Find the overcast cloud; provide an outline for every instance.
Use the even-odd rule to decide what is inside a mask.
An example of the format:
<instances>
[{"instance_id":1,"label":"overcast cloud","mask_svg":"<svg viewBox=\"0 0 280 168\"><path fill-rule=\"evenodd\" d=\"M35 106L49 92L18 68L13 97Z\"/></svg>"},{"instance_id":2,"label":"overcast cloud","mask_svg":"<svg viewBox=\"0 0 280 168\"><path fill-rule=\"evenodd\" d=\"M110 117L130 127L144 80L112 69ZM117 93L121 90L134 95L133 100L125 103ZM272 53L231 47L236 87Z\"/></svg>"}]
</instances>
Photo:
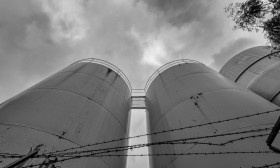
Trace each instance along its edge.
<instances>
[{"instance_id":1,"label":"overcast cloud","mask_svg":"<svg viewBox=\"0 0 280 168\"><path fill-rule=\"evenodd\" d=\"M196 21L200 21L207 16L212 5L214 5L213 0L207 0L209 1L201 0L137 0L140 1L145 2L147 5L149 10L157 14L162 21L163 22L167 22L173 25L174 26L181 27L187 24L189 24Z\"/></svg>"},{"instance_id":2,"label":"overcast cloud","mask_svg":"<svg viewBox=\"0 0 280 168\"><path fill-rule=\"evenodd\" d=\"M232 22L227 18L223 8L232 1L228 0L42 0L0 0L0 98L1 102L36 83L62 68L77 60L90 57L101 58L114 64L121 69L128 77L134 88L143 88L150 75L163 64L176 59L182 58L198 60L218 70L230 57L246 48L258 45L265 45L266 41L262 38L262 34L248 33L240 31L232 31ZM144 116L134 116L141 118L139 122L144 120Z\"/></svg>"},{"instance_id":3,"label":"overcast cloud","mask_svg":"<svg viewBox=\"0 0 280 168\"><path fill-rule=\"evenodd\" d=\"M31 0L0 0L0 77L1 81L0 88L0 102L71 63L82 58L94 57L106 60L121 68L128 77L134 88L142 88L153 71L162 65L172 60L182 58L194 59L209 65L215 65L222 62L216 59L224 59L233 56L223 52L224 56L216 57L225 47L231 48L232 42L240 39L249 38L251 42L246 47L258 44L262 45L266 42L254 34L250 34L239 31L232 32L232 22L224 15L223 8L231 1L206 0L90 0L47 0L43 1ZM245 46L237 45L236 50L243 50Z\"/></svg>"}]
</instances>

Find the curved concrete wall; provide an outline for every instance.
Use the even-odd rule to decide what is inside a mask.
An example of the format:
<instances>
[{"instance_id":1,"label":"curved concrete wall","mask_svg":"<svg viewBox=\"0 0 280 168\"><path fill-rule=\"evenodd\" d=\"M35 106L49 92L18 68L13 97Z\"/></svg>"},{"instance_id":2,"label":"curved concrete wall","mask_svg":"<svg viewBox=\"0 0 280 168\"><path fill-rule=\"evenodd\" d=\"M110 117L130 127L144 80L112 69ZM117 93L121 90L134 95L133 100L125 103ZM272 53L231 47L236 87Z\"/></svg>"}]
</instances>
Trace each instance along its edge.
<instances>
[{"instance_id":1,"label":"curved concrete wall","mask_svg":"<svg viewBox=\"0 0 280 168\"><path fill-rule=\"evenodd\" d=\"M280 63L278 63L273 66L269 68L266 70L256 78L248 88L250 90L254 92L273 103L279 106L280 106L280 93L279 95L280 89Z\"/></svg>"},{"instance_id":2,"label":"curved concrete wall","mask_svg":"<svg viewBox=\"0 0 280 168\"><path fill-rule=\"evenodd\" d=\"M251 92L236 85L215 71L200 63L195 63L184 63L175 65L159 73L153 80L149 86L146 93L147 103L149 132L154 132L195 125L247 115L277 109L277 106ZM276 154L225 154L223 155L203 155L150 157L150 163L152 168L176 168L221 167L225 167L229 168L244 167L261 166L265 164L277 162L279 156ZM173 140L177 139L219 134L268 127L273 127L280 113L272 113L270 114L242 119L224 123L172 132L150 136L149 141L154 142ZM173 153L197 153L247 151L264 151L269 150L265 142L267 137L251 138L230 143L224 146L216 146L204 144L161 145L150 148L152 154ZM231 140L242 137L261 134L262 133L249 133L249 134L226 136L196 140L198 142L222 143Z\"/></svg>"},{"instance_id":3,"label":"curved concrete wall","mask_svg":"<svg viewBox=\"0 0 280 168\"><path fill-rule=\"evenodd\" d=\"M117 68L110 64L100 60L94 59L87 59L75 63L69 66L20 94L0 105L0 133L1 131L0 146L1 152L27 154L30 149L38 145L43 144L43 149L47 152L51 152L62 149L111 140L128 136L128 122L131 103L130 99L131 93L130 85L124 75ZM125 168L126 160L123 156L122 158L92 158L73 160L55 164L64 168L90 168L94 167L103 168ZM127 145L126 141L121 141L113 143L107 144L97 147L102 148ZM0 163L0 167L8 164L11 160L6 160Z\"/></svg>"},{"instance_id":4,"label":"curved concrete wall","mask_svg":"<svg viewBox=\"0 0 280 168\"><path fill-rule=\"evenodd\" d=\"M277 96L280 91L280 86L279 77L280 71L276 72L280 67L280 58L279 51L273 53L270 48L263 46L255 47L246 50L238 54L232 58L224 65L220 71L220 74L235 82L242 87L245 87L277 105L280 106L279 98Z\"/></svg>"}]
</instances>

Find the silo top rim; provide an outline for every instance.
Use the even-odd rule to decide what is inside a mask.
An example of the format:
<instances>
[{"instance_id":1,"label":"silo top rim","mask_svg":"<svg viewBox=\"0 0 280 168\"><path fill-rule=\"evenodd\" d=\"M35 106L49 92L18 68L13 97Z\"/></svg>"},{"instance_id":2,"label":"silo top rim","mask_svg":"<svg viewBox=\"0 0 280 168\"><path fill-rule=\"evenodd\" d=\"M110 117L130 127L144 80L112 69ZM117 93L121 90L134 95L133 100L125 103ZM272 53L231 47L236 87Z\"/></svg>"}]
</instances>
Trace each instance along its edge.
<instances>
[{"instance_id":1,"label":"silo top rim","mask_svg":"<svg viewBox=\"0 0 280 168\"><path fill-rule=\"evenodd\" d=\"M180 60L175 60L167 63L162 66L155 71L150 77L147 82L145 86L145 91L147 92L148 89L150 85L157 76L164 71L169 68L174 66L184 64L196 63L203 64L199 62L194 60L186 59L178 59Z\"/></svg>"},{"instance_id":2,"label":"silo top rim","mask_svg":"<svg viewBox=\"0 0 280 168\"><path fill-rule=\"evenodd\" d=\"M84 63L82 62L89 63L94 63L99 64L111 69L116 72L116 73L122 77L122 78L126 83L129 88L130 92L132 91L132 88L130 83L127 77L126 76L119 68L112 64L106 61L100 59L94 58L87 58L80 60L73 63L71 65L79 63Z\"/></svg>"}]
</instances>

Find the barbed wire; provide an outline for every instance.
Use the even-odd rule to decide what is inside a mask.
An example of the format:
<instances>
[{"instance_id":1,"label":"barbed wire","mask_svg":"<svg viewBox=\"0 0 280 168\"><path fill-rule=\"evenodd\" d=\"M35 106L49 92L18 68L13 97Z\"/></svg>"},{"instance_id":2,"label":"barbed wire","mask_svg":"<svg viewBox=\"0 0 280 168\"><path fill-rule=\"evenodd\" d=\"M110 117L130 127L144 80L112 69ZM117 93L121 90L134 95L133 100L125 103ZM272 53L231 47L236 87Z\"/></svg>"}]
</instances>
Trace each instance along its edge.
<instances>
[{"instance_id":1,"label":"barbed wire","mask_svg":"<svg viewBox=\"0 0 280 168\"><path fill-rule=\"evenodd\" d=\"M205 142L194 141L190 142L184 141L180 141L182 142L166 142L168 143L163 142L160 144L164 144L162 145L167 144L174 145L187 144L202 145L217 146L223 146L223 145L219 143Z\"/></svg>"},{"instance_id":2,"label":"barbed wire","mask_svg":"<svg viewBox=\"0 0 280 168\"><path fill-rule=\"evenodd\" d=\"M265 166L257 166L259 167L252 166L252 168L268 168L274 166L279 166L280 168L280 162L276 162L276 163L264 165Z\"/></svg>"},{"instance_id":3,"label":"barbed wire","mask_svg":"<svg viewBox=\"0 0 280 168\"><path fill-rule=\"evenodd\" d=\"M92 154L80 155L71 157L64 159L57 159L57 160L45 163L34 164L27 166L21 167L24 168L29 168L39 166L47 165L56 163L60 162L61 163L65 161L77 159L81 158L94 157L99 157L97 158L104 157L145 157L151 157L170 156L188 156L197 155L195 156L202 155L220 155L239 154L275 154L274 152L270 151L229 151L225 152L202 152L184 153L167 153L149 154L137 154L133 155L129 154L116 154L100 155Z\"/></svg>"},{"instance_id":4,"label":"barbed wire","mask_svg":"<svg viewBox=\"0 0 280 168\"><path fill-rule=\"evenodd\" d=\"M138 144L129 146L121 146L109 148L105 148L90 150L79 151L62 153L58 154L53 154L47 153L43 155L54 157L59 157L69 155L85 153L89 152L106 151L112 150L127 149L132 149L138 147L147 146L160 145L169 144L173 144L178 143L176 144L182 143L187 144L185 143L192 144L196 144L213 145L217 145L221 146L228 143L240 140L257 137L260 136L264 136L268 134L254 135L248 136L239 138L222 143L217 144L208 142L197 142L199 141L188 142L186 141L192 140L196 140L201 139L218 137L225 136L235 135L249 133L266 131L271 130L271 126L267 128L257 129L253 129L244 131L234 132L230 133L218 134L203 136L194 137L179 139L172 140L166 141L162 141L151 143ZM1 156L14 157L22 157L23 155L14 154L6 153L2 153L0 154Z\"/></svg>"},{"instance_id":5,"label":"barbed wire","mask_svg":"<svg viewBox=\"0 0 280 168\"><path fill-rule=\"evenodd\" d=\"M0 158L9 158L7 159L14 158L20 158L25 156L26 155L12 154L6 154L0 153Z\"/></svg>"},{"instance_id":6,"label":"barbed wire","mask_svg":"<svg viewBox=\"0 0 280 168\"><path fill-rule=\"evenodd\" d=\"M149 147L155 145L165 145L169 143L171 144L176 142L180 142L189 140L193 140L209 138L219 137L223 136L236 135L248 133L259 132L271 130L271 128L263 128L261 129L253 129L245 131L234 132L230 133L219 134L203 136L195 137L166 141L162 141L153 143L139 144L128 146L115 147L111 148L106 148L94 150L89 150L72 152L62 153L54 155L54 154L50 155L46 155L46 154L33 157L34 158L43 158L41 157L50 158L62 158L52 162L53 163L62 162L70 160L75 159L86 157L92 157L97 156L103 154L115 152L117 153L123 151L131 150L137 148L145 147ZM243 140L250 137L256 137L261 135L252 135L250 136L244 137L232 140L231 141ZM49 162L47 163L42 163L35 165L24 166L27 168L30 167L33 167L41 165L45 165L50 164ZM209 153L200 153L206 155L209 154L226 154L226 152L223 153L221 152L213 152ZM271 151L265 151L265 153L274 153ZM147 154L151 156L155 155L156 156L158 154ZM261 152L256 152L248 151L251 153L259 153ZM169 155L175 155L173 154L167 153L166 156ZM198 155L199 153L193 153L194 155ZM227 152L229 154L235 152ZM191 143L198 143L196 142L188 142ZM178 154L176 155L182 155L182 153ZM111 153L107 156L112 155ZM187 155L189 154L185 154L183 155ZM229 141L225 142L226 143ZM122 155L125 156L127 155Z\"/></svg>"},{"instance_id":7,"label":"barbed wire","mask_svg":"<svg viewBox=\"0 0 280 168\"><path fill-rule=\"evenodd\" d=\"M230 140L220 143L204 142L191 142L194 144L201 144L216 146L224 146L228 144L233 143L237 141L240 141L253 138L263 137L268 135L271 133L265 133L267 134L252 135L238 138ZM183 142L174 142L171 144L187 144L190 142L186 142L182 141Z\"/></svg>"},{"instance_id":8,"label":"barbed wire","mask_svg":"<svg viewBox=\"0 0 280 168\"><path fill-rule=\"evenodd\" d=\"M136 149L134 148L149 147L155 145L165 145L169 144L173 145L178 144L184 144L207 145L212 145L223 146L227 144L251 138L255 138L265 136L270 134L252 135L238 138L226 141L227 142L219 143L205 142L193 141L194 140L198 140L202 139L219 137L226 136L243 134L250 133L266 131L271 130L271 128L256 129L244 131L227 133L223 134L216 134L212 135L202 136L187 138L177 139L173 140L156 142L152 143L140 144L128 146L118 146L110 148L104 148L92 150L88 150L68 152L67 151L98 145L115 142L125 140L142 137L146 136L150 136L170 132L200 127L227 122L262 115L280 111L280 108L275 110L267 111L253 114L236 117L217 121L183 127L172 129L160 131L152 133L145 134L129 137L110 140L97 143L89 144L77 147L69 148L52 152L47 153L43 155L38 155L32 158L47 157L65 157L59 161L72 160L69 158L78 157L82 157L89 154L93 155L97 155L109 153L113 152L117 152L131 150ZM25 155L6 153L0 153L0 158L20 158L25 156ZM191 140L193 142L187 142Z\"/></svg>"},{"instance_id":9,"label":"barbed wire","mask_svg":"<svg viewBox=\"0 0 280 168\"><path fill-rule=\"evenodd\" d=\"M245 140L247 139L261 137L269 135L270 134L261 134L257 135L254 135L242 137L226 141L226 142L219 143L205 142L192 141L192 142L183 141L175 142L168 142L163 141L161 142L157 142L160 144L140 144L139 147L146 147L156 145L169 145L188 144L201 145L218 146L224 146L224 145L238 141ZM95 150L87 151L89 152L104 151L104 150L106 151L114 149L119 149L126 148L129 150L136 147L137 146L129 146L117 147L111 148L107 148ZM13 154L5 153L0 153L0 158L20 158L25 156L23 155ZM63 157L63 155L59 155L48 155L48 157ZM36 157L43 157L43 155L40 155ZM63 154L66 155L67 155L67 153ZM70 155L69 152L68 154ZM45 153L44 156L46 155ZM85 152L84 150L83 152Z\"/></svg>"},{"instance_id":10,"label":"barbed wire","mask_svg":"<svg viewBox=\"0 0 280 168\"><path fill-rule=\"evenodd\" d=\"M250 136L242 137L235 139L227 141L228 142L221 143L222 146L223 144L223 146L231 143L235 143L233 142L244 140L252 138L262 137L270 135L270 133L268 133L266 134L252 135Z\"/></svg>"},{"instance_id":11,"label":"barbed wire","mask_svg":"<svg viewBox=\"0 0 280 168\"><path fill-rule=\"evenodd\" d=\"M7 153L5 153L1 152L0 155L17 155L22 156L19 154Z\"/></svg>"},{"instance_id":12,"label":"barbed wire","mask_svg":"<svg viewBox=\"0 0 280 168\"><path fill-rule=\"evenodd\" d=\"M271 126L267 128L257 129L253 129L244 131L234 132L230 133L218 134L203 136L194 137L177 139L173 140L166 141L162 141L150 143L139 144L127 146L119 146L108 148L95 149L91 150L86 150L70 152L59 153L55 154L51 153L45 153L44 156L51 157L68 157L72 155L87 153L99 152L103 153L120 151L129 150L136 148L148 147L156 145L161 145L172 144L170 145L179 144L195 144L212 145L223 146L230 143L234 143L233 142L247 139L252 138L264 136L269 134L253 135L239 138L231 140L221 143L201 142L196 141L190 142L186 142L192 140L196 140L208 138L212 138L226 136L236 135L250 133L266 131L271 130ZM24 155L5 153L1 153L0 156L2 158L16 158L23 157ZM38 155L37 157L42 157L42 155Z\"/></svg>"},{"instance_id":13,"label":"barbed wire","mask_svg":"<svg viewBox=\"0 0 280 168\"><path fill-rule=\"evenodd\" d=\"M51 154L49 153L43 154L49 157L68 157L72 155L78 155L86 153L100 152L94 154L99 154L106 153L124 151L133 149L137 148L148 147L158 145L164 145L168 144L179 143L191 140L197 140L202 139L219 137L235 135L250 133L266 131L271 130L271 127L268 128L256 129L254 129L243 131L234 132L230 133L218 134L203 136L194 137L177 139L173 140L163 141L148 143L139 144L127 146L118 146L109 148L105 148L88 150L76 151L72 152L68 152L56 154Z\"/></svg>"},{"instance_id":14,"label":"barbed wire","mask_svg":"<svg viewBox=\"0 0 280 168\"><path fill-rule=\"evenodd\" d=\"M206 126L216 124L237 120L246 118L258 116L262 115L276 112L280 111L280 109L276 109L276 110L267 111L253 114L236 117L227 119L210 122L202 124L188 126L172 129L155 132L151 133L143 134L140 135L123 138L115 139L107 141L99 142L91 144L83 145L82 146L69 148L48 153L49 154L53 154L60 153L72 150L84 148L94 146L110 143L120 141L132 139L138 138L146 136L149 136L161 134L171 132L194 128Z\"/></svg>"},{"instance_id":15,"label":"barbed wire","mask_svg":"<svg viewBox=\"0 0 280 168\"><path fill-rule=\"evenodd\" d=\"M117 154L99 155L94 155L92 156L99 157L111 157L128 156L134 157L155 156L182 156L199 155L217 155L234 154L274 154L274 152L270 151L231 151L229 152L201 152L183 153L168 153L150 154ZM85 157L90 157L90 155L85 155Z\"/></svg>"}]
</instances>

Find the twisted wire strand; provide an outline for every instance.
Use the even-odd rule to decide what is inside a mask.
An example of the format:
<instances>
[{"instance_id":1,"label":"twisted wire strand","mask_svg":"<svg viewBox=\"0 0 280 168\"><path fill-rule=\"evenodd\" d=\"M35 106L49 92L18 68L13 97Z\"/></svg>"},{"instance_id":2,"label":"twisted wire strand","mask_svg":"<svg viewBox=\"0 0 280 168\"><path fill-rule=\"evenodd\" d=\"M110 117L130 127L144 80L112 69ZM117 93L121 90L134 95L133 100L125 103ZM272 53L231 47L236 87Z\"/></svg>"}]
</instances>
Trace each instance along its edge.
<instances>
[{"instance_id":1,"label":"twisted wire strand","mask_svg":"<svg viewBox=\"0 0 280 168\"><path fill-rule=\"evenodd\" d=\"M276 163L264 165L265 166L256 166L258 167L253 166L252 168L268 168L274 166L279 166L280 168L280 162L276 162Z\"/></svg>"},{"instance_id":2,"label":"twisted wire strand","mask_svg":"<svg viewBox=\"0 0 280 168\"><path fill-rule=\"evenodd\" d=\"M94 146L110 143L115 142L132 139L138 138L146 136L150 136L155 135L162 134L170 132L179 131L187 129L195 128L200 127L216 124L225 123L223 122L228 122L241 119L253 117L276 112L280 111L280 109L276 109L276 110L267 111L253 114L236 117L227 119L210 122L202 124L188 126L172 129L160 131L152 133L143 134L135 136L123 138L115 139L107 141L99 142L91 144L83 145L78 147L74 147L61 150L53 151L55 152L51 152L48 154L53 154L60 153L72 150L84 148Z\"/></svg>"},{"instance_id":3,"label":"twisted wire strand","mask_svg":"<svg viewBox=\"0 0 280 168\"><path fill-rule=\"evenodd\" d=\"M60 162L61 163L70 160L82 158L93 157L125 157L129 156L134 157L147 157L153 156L151 157L170 156L188 156L197 155L195 156L202 155L218 155L237 154L275 154L274 152L270 151L230 151L226 152L205 152L187 153L167 153L149 154L140 154L134 155L120 154L116 154L100 155L92 154L80 155L57 160L50 162L44 163L34 164L27 166L21 167L24 168L29 168L39 166L47 165L56 163ZM256 168L263 168L261 167L253 167Z\"/></svg>"},{"instance_id":4,"label":"twisted wire strand","mask_svg":"<svg viewBox=\"0 0 280 168\"><path fill-rule=\"evenodd\" d=\"M178 139L174 140L143 144L139 144L130 146L116 146L116 147L91 150L76 151L72 152L66 152L77 149L109 143L141 137L167 133L167 132L182 131L180 130L195 128L200 127L232 121L247 118L263 115L280 111L280 109L268 111L253 114L236 117L202 124L194 125L183 127L167 130L160 131L152 133L145 134L129 137L116 139L90 144L85 145L77 147L69 148L52 152L47 153L43 155L38 155L33 158L47 157L45 156L52 157L63 157L63 159L58 160L53 163L60 162L70 160L74 158L78 158L83 157L87 155L95 156L113 152L128 151L126 150L144 147L148 147L156 145L161 145L172 144L170 145L179 144L189 144L212 145L223 146L227 144L252 138L262 137L270 134L266 134L252 135L229 140L223 143L201 142L196 141L188 142L187 141L203 139L208 138L212 138L226 136L243 134L250 133L266 131L271 130L271 128L256 129L245 131L236 132L221 134L216 134L212 135L202 136L187 138ZM0 158L20 158L25 156L25 155L6 153L0 153ZM31 165L26 167L33 166Z\"/></svg>"},{"instance_id":5,"label":"twisted wire strand","mask_svg":"<svg viewBox=\"0 0 280 168\"><path fill-rule=\"evenodd\" d=\"M193 137L188 138L184 138L172 140L155 142L150 143L146 143L127 146L119 146L108 148L103 148L90 150L86 150L70 152L61 153L57 154L48 153L44 154L50 157L68 157L71 155L79 155L85 153L100 152L94 154L100 154L104 152L117 152L132 149L137 148L148 147L158 145L163 145L177 143L181 143L187 141L193 140L197 140L209 138L213 138L227 136L244 134L257 132L261 132L271 130L271 126L267 128L258 129L254 129L243 131L233 132L229 133L219 134L210 135ZM242 138L240 139L244 139L246 138ZM220 144L221 146L223 145L221 144Z\"/></svg>"},{"instance_id":6,"label":"twisted wire strand","mask_svg":"<svg viewBox=\"0 0 280 168\"><path fill-rule=\"evenodd\" d=\"M141 144L126 146L121 147L107 148L95 150L81 151L79 152L85 153L89 152L106 151L114 150L119 149L133 149L137 147L147 147L155 145L168 145L189 144L201 145L220 146L225 146L226 144L233 143L237 141L240 141L252 138L256 138L266 136L270 134L260 134L258 135L252 135L238 138L230 140L220 143L202 142L195 141L187 142L187 140L185 141L171 142L166 142L164 141L153 144L152 143L148 144ZM43 154L45 155L39 155L35 157L41 157L45 156L52 157L66 157L67 155L70 156L76 154L82 154L77 152L78 153L68 153L53 155L49 155ZM0 158L20 158L24 156L25 155L14 155L10 154L4 155L6 154L2 153L0 154Z\"/></svg>"}]
</instances>

